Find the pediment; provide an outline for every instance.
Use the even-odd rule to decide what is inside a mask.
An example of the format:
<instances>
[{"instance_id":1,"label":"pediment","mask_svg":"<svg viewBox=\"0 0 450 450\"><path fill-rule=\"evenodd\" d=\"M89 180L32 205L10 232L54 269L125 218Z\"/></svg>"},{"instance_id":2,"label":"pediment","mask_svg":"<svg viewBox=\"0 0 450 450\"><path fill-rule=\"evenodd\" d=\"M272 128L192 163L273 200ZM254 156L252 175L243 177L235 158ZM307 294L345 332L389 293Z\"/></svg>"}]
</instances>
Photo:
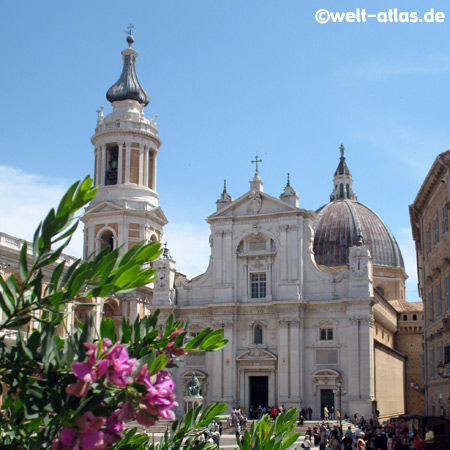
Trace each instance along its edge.
<instances>
[{"instance_id":1,"label":"pediment","mask_svg":"<svg viewBox=\"0 0 450 450\"><path fill-rule=\"evenodd\" d=\"M111 202L107 201L104 201L100 203L95 205L91 208L86 210L86 214L98 213L105 212L110 212L121 211L123 208Z\"/></svg>"},{"instance_id":2,"label":"pediment","mask_svg":"<svg viewBox=\"0 0 450 450\"><path fill-rule=\"evenodd\" d=\"M295 212L300 211L300 209L286 202L259 191L249 191L220 210L210 216L209 219L213 219L225 217L234 217L254 215L261 215L282 213Z\"/></svg>"},{"instance_id":3,"label":"pediment","mask_svg":"<svg viewBox=\"0 0 450 450\"><path fill-rule=\"evenodd\" d=\"M236 361L253 361L257 360L262 361L260 360L267 361L275 361L278 359L276 355L266 350L263 347L256 345L250 346L248 350L244 352L237 356Z\"/></svg>"},{"instance_id":4,"label":"pediment","mask_svg":"<svg viewBox=\"0 0 450 450\"><path fill-rule=\"evenodd\" d=\"M168 220L164 213L162 209L158 206L159 207L155 207L147 211L151 214L151 215L157 218L161 222L163 222L163 224L167 224L168 222Z\"/></svg>"}]
</instances>

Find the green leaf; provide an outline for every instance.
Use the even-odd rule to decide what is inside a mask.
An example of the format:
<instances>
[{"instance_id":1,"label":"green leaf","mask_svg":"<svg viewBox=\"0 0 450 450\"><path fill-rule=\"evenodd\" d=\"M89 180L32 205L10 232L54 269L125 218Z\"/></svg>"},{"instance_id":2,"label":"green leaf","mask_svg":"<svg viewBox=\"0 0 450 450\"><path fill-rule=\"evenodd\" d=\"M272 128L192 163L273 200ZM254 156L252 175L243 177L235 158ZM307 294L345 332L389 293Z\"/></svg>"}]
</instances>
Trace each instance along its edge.
<instances>
[{"instance_id":1,"label":"green leaf","mask_svg":"<svg viewBox=\"0 0 450 450\"><path fill-rule=\"evenodd\" d=\"M150 375L153 375L159 372L164 368L166 367L169 360L169 356L164 354L161 354L154 360L149 369Z\"/></svg>"},{"instance_id":2,"label":"green leaf","mask_svg":"<svg viewBox=\"0 0 450 450\"><path fill-rule=\"evenodd\" d=\"M27 250L27 242L25 241L21 249L19 258L20 264L20 275L22 280L25 281L28 275L28 271Z\"/></svg>"},{"instance_id":3,"label":"green leaf","mask_svg":"<svg viewBox=\"0 0 450 450\"><path fill-rule=\"evenodd\" d=\"M101 338L107 338L111 340L113 344L114 343L116 342L116 331L114 319L110 318L103 317L101 322L100 329L100 334Z\"/></svg>"}]
</instances>

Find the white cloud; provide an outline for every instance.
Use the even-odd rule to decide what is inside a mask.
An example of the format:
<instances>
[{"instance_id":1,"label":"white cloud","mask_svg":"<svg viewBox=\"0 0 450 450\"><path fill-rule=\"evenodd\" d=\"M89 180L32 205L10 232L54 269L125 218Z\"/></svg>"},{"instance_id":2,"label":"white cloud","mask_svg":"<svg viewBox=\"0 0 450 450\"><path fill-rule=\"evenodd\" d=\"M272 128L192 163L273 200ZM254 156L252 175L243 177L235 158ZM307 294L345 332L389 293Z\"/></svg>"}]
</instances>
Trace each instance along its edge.
<instances>
[{"instance_id":1,"label":"white cloud","mask_svg":"<svg viewBox=\"0 0 450 450\"><path fill-rule=\"evenodd\" d=\"M172 223L167 224L164 230L164 241L166 241L172 257L176 262L176 267L178 271L184 274L190 279L205 272L209 263L210 251L209 238L210 232L209 227L205 224L201 225L197 225L185 222L183 223Z\"/></svg>"},{"instance_id":2,"label":"white cloud","mask_svg":"<svg viewBox=\"0 0 450 450\"><path fill-rule=\"evenodd\" d=\"M0 165L0 231L22 239L31 241L39 222L43 220L50 209L57 206L59 201L69 184L61 180L53 180L39 175L26 173L18 169ZM82 256L82 227L80 226L65 252L70 255L78 257Z\"/></svg>"}]
</instances>

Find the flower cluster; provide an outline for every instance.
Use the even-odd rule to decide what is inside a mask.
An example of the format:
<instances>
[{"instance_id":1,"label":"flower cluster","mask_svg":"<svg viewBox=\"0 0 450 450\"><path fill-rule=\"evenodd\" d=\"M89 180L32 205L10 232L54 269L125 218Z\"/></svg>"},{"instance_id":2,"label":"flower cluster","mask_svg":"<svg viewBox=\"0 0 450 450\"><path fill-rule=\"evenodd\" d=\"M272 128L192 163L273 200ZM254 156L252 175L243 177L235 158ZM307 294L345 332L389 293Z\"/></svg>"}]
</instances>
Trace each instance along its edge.
<instances>
[{"instance_id":1,"label":"flower cluster","mask_svg":"<svg viewBox=\"0 0 450 450\"><path fill-rule=\"evenodd\" d=\"M123 437L122 431L124 430L123 417L122 409L118 409L107 419L103 417L96 417L93 413L89 411L85 413L75 421L76 428L63 428L60 432L59 437L52 445L51 450L96 450L109 449L114 442L119 438Z\"/></svg>"},{"instance_id":2,"label":"flower cluster","mask_svg":"<svg viewBox=\"0 0 450 450\"><path fill-rule=\"evenodd\" d=\"M79 397L84 397L89 389L90 385L104 375L111 384L122 387L129 384L134 380L129 376L137 368L137 362L134 358L130 358L127 350L126 345L116 343L110 348L102 352L103 346L110 347L112 342L106 338L100 343L103 345L87 343L83 344L90 350L87 351L88 361L84 363L76 363L72 364L72 370L78 380L75 384L71 384L66 387L66 394L73 395Z\"/></svg>"},{"instance_id":3,"label":"flower cluster","mask_svg":"<svg viewBox=\"0 0 450 450\"><path fill-rule=\"evenodd\" d=\"M169 372L165 371L160 372L151 378L146 364L140 370L136 376L135 381L139 382L147 387L147 392L141 396L138 409L136 412L136 420L141 424L145 426L150 426L155 424L155 417L157 417L174 420L175 416L171 408L178 405L175 401L175 396L173 392L175 387L174 381L171 377Z\"/></svg>"},{"instance_id":4,"label":"flower cluster","mask_svg":"<svg viewBox=\"0 0 450 450\"><path fill-rule=\"evenodd\" d=\"M138 363L134 358L130 358L126 345L117 343L113 345L109 339L104 339L95 344L85 343L87 362L72 364L72 371L78 379L76 383L66 386L66 393L78 397L85 397L92 384L100 380L105 380L113 386L123 388L131 386L126 392L126 400L121 402L110 417L97 417L90 411L85 413L75 421L75 428L63 428L60 432L59 437L52 446L52 450L79 450L90 449L94 450L107 449L121 436L124 429L124 420L131 420L134 416L139 423L145 426L154 425L159 418L174 419L174 414L170 409L176 406L174 391L175 385L169 372L163 370L151 377L147 364L143 365L133 378L132 373L137 370Z\"/></svg>"}]
</instances>

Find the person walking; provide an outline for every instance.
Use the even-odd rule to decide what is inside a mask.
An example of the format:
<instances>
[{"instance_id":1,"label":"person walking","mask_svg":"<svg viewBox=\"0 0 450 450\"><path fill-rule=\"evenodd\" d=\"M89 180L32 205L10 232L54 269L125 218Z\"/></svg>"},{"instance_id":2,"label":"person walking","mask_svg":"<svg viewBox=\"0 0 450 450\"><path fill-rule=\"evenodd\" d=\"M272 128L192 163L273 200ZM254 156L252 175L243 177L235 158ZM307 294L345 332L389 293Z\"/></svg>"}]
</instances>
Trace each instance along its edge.
<instances>
[{"instance_id":1,"label":"person walking","mask_svg":"<svg viewBox=\"0 0 450 450\"><path fill-rule=\"evenodd\" d=\"M328 406L327 404L324 408L324 420L329 420L329 413Z\"/></svg>"},{"instance_id":2,"label":"person walking","mask_svg":"<svg viewBox=\"0 0 450 450\"><path fill-rule=\"evenodd\" d=\"M430 426L427 425L426 427L425 440L425 450L434 450L434 434Z\"/></svg>"}]
</instances>

